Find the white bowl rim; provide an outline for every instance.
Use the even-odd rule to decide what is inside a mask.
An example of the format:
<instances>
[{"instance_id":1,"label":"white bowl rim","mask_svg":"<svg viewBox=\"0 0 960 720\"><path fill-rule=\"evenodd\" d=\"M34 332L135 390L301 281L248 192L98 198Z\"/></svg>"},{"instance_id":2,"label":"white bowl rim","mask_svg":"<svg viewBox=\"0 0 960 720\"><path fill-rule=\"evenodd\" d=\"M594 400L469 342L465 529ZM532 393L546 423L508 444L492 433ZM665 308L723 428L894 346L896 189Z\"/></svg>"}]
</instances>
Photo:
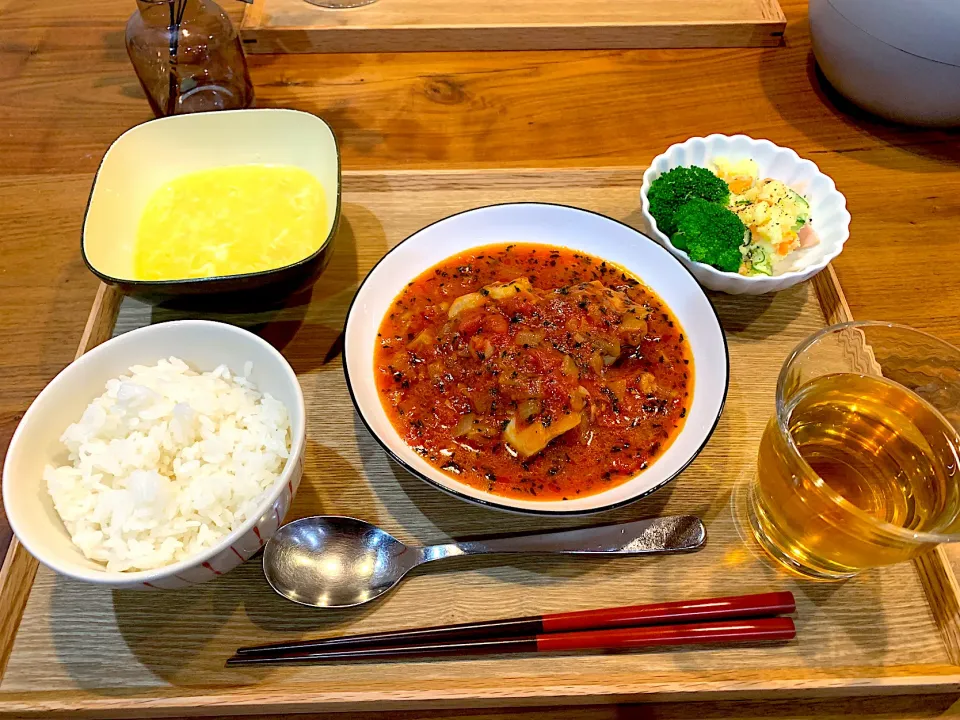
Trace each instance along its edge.
<instances>
[{"instance_id":1,"label":"white bowl rim","mask_svg":"<svg viewBox=\"0 0 960 720\"><path fill-rule=\"evenodd\" d=\"M343 357L343 370L348 391L358 416L369 434L391 459L412 475L443 492L475 505L522 515L545 517L570 517L585 516L618 509L638 501L661 489L682 474L702 452L712 437L721 419L728 395L730 380L730 359L728 342L718 313L713 303L691 271L676 258L669 254L670 260L678 263L691 278L693 285L703 296L714 315L723 345L724 367L724 386L714 419L702 442L674 472L656 485L628 498L595 508L579 510L542 510L518 507L509 504L509 498L502 498L503 502L468 496L451 487L446 486L412 467L390 447L372 428L361 408L353 388L347 355L348 342L344 342ZM517 201L484 205L453 213L421 227L388 250L371 268L358 287L348 310L343 332L346 338L355 305L374 270L402 245L429 228L458 216L491 208L506 206L544 206L561 208L593 215L622 226L662 250L662 246L654 239L625 223L598 212L560 203L533 201Z\"/></svg>"},{"instance_id":2,"label":"white bowl rim","mask_svg":"<svg viewBox=\"0 0 960 720\"><path fill-rule=\"evenodd\" d=\"M641 185L641 206L642 214L649 219L650 229L665 241L661 243L672 254L696 266L700 270L718 277L734 277L746 283L760 283L796 279L802 280L818 273L841 254L849 235L850 214L846 207L846 198L837 188L832 178L821 170L814 161L802 157L792 148L781 146L766 138L754 138L744 134L730 135L715 133L704 137L694 136L679 143L672 144L663 152L655 156L643 174ZM756 275L742 275L738 273L723 271L701 262L692 260L687 254L675 247L669 237L659 229L655 219L649 211L648 188L652 182L649 178L655 163L658 159L669 154L672 150L686 145L692 141L701 140L707 143L716 139L729 140L744 139L755 144L766 145L792 156L793 160L800 164L808 163L814 167L815 171L827 181L831 190L839 195L843 202L843 211L846 218L845 230L835 251L827 254L819 261L803 268L786 272L776 276Z\"/></svg>"},{"instance_id":3,"label":"white bowl rim","mask_svg":"<svg viewBox=\"0 0 960 720\"><path fill-rule=\"evenodd\" d=\"M58 573L74 579L100 584L121 584L130 586L169 576L191 569L208 561L245 535L260 521L263 511L274 503L283 491L293 472L305 445L306 414L303 393L295 372L283 355L267 341L247 330L228 323L199 319L185 319L156 323L131 330L108 340L82 355L64 368L49 382L33 401L21 420L10 441L7 455L15 448L26 426L30 413L35 413L41 400L55 384L66 383L64 376L70 369L83 363L85 359L109 353L112 342L136 334L144 334L168 325L218 326L227 328L247 336L277 358L293 379L295 392L304 420L304 432L291 439L291 448L286 462L280 475L258 506L257 512L227 536L221 539L214 547L173 564L150 570L123 572L100 570L69 570L38 555L17 529L18 522L14 515L8 513L8 521L17 539L33 556ZM8 465L5 461L2 477L3 495L13 479L8 476Z\"/></svg>"}]
</instances>

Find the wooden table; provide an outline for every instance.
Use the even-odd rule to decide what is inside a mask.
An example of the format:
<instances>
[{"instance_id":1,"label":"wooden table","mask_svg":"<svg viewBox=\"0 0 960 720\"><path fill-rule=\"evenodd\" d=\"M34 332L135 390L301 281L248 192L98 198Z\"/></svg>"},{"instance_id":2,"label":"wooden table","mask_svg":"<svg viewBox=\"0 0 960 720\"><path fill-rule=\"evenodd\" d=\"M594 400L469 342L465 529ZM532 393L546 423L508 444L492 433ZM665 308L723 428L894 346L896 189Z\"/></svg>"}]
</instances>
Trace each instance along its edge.
<instances>
[{"instance_id":1,"label":"wooden table","mask_svg":"<svg viewBox=\"0 0 960 720\"><path fill-rule=\"evenodd\" d=\"M786 145L818 163L846 195L853 218L851 241L835 265L855 317L905 322L960 344L960 260L956 237L960 221L960 136L957 132L903 129L866 116L835 95L814 69L804 0L781 1L789 21L785 47L768 49L430 54L257 56L250 61L260 107L283 106L309 110L327 119L339 136L345 169L643 165L669 145L693 135L742 132ZM23 411L42 386L72 358L97 285L78 255L83 210L93 174L107 145L125 129L151 116L123 48L123 23L133 8L132 0L45 0L41 4L0 0L0 273L0 451L4 449ZM772 703L720 703L696 707L698 717L829 717L851 714L873 717L960 717L958 698L936 697ZM634 715L622 706L517 712L517 718L614 718ZM654 704L641 712L669 719L690 714L690 708ZM431 717L488 718L492 712L433 713ZM10 532L0 515L0 548L5 548Z\"/></svg>"}]
</instances>

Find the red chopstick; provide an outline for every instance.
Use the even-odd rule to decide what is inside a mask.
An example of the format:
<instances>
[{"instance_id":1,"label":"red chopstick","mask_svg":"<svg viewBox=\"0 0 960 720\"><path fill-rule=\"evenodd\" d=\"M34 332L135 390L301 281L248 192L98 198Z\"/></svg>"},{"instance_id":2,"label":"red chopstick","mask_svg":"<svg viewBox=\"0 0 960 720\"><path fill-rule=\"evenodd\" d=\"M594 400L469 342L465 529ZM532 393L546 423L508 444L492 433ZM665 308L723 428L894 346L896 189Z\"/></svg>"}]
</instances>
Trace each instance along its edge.
<instances>
[{"instance_id":1,"label":"red chopstick","mask_svg":"<svg viewBox=\"0 0 960 720\"><path fill-rule=\"evenodd\" d=\"M267 655L236 655L226 661L227 666L335 661L333 662L495 654L568 652L590 650L616 650L698 644L719 644L792 640L797 634L791 618L770 618L735 620L707 623L694 623L545 634L509 638L425 643L407 646L377 647L347 650L284 652Z\"/></svg>"},{"instance_id":2,"label":"red chopstick","mask_svg":"<svg viewBox=\"0 0 960 720\"><path fill-rule=\"evenodd\" d=\"M321 639L278 643L237 649L236 656L270 656L282 653L342 651L384 646L389 647L432 644L444 642L538 636L546 634L593 629L609 629L685 622L725 620L793 613L796 606L793 594L788 591L760 594L692 600L562 613L474 623L442 626Z\"/></svg>"}]
</instances>

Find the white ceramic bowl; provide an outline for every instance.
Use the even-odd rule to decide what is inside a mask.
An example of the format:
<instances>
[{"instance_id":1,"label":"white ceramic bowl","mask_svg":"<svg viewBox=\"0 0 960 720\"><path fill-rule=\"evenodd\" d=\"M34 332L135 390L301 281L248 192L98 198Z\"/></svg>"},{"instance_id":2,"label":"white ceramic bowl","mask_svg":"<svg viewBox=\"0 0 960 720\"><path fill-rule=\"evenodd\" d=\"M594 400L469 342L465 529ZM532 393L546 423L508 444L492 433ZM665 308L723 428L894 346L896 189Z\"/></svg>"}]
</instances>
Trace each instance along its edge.
<instances>
[{"instance_id":1,"label":"white ceramic bowl","mask_svg":"<svg viewBox=\"0 0 960 720\"><path fill-rule=\"evenodd\" d=\"M844 197L836 188L834 182L811 161L801 158L791 149L780 147L767 140L757 140L743 135L729 136L714 134L705 138L695 137L674 145L653 160L643 176L641 191L641 213L654 238L685 265L705 288L726 293L756 295L783 290L813 277L839 255L849 235L850 218ZM757 162L761 176L781 180L809 200L812 225L821 240L820 245L797 252L795 264L800 269L774 276L747 276L721 271L708 265L691 260L687 254L673 246L668 237L660 231L650 212L648 193L651 183L662 174L676 167L697 165L708 168L715 157L738 159L750 158Z\"/></svg>"},{"instance_id":2,"label":"white ceramic bowl","mask_svg":"<svg viewBox=\"0 0 960 720\"><path fill-rule=\"evenodd\" d=\"M290 505L302 475L305 440L305 406L297 376L282 355L264 340L243 329L219 322L184 320L148 326L123 334L88 352L59 373L34 400L12 437L3 468L3 503L13 531L26 549L45 565L66 576L114 588L179 588L207 581L230 570L251 556L275 533ZM261 391L268 392L287 406L291 424L291 454L278 480L264 495L256 514L212 549L193 558L156 570L132 572L108 572L99 564L85 558L71 540L55 509L42 477L45 465L65 459L66 452L58 439L68 425L78 420L89 402L103 393L106 381L122 374L135 364L152 364L173 354L200 371L209 371L224 363L234 372L242 372L245 362L253 362L252 380Z\"/></svg>"},{"instance_id":3,"label":"white ceramic bowl","mask_svg":"<svg viewBox=\"0 0 960 720\"><path fill-rule=\"evenodd\" d=\"M678 475L702 450L719 420L727 392L729 363L725 337L712 305L689 272L650 238L623 224L602 215L565 206L531 203L518 203L485 207L454 215L422 229L389 251L366 277L351 306L345 328L344 368L351 395L359 414L369 431L393 458L415 476L459 498L493 508L543 515L582 514L611 509L632 502L658 489ZM414 452L393 427L382 406L375 383L373 358L379 327L392 302L407 283L436 264L470 248L508 242L534 243L579 250L619 265L637 277L665 301L675 315L691 345L695 366L693 401L683 429L663 455L645 471L615 487L595 495L567 500L539 501L502 497L471 487L438 470Z\"/></svg>"}]
</instances>

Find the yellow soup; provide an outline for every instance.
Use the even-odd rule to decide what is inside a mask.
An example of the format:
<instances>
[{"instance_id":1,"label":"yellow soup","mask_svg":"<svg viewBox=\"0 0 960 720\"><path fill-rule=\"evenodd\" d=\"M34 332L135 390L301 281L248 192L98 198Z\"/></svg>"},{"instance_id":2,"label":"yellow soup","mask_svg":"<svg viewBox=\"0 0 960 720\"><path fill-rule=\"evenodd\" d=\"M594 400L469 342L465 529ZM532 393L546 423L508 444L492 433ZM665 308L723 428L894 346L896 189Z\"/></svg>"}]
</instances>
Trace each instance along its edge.
<instances>
[{"instance_id":1,"label":"yellow soup","mask_svg":"<svg viewBox=\"0 0 960 720\"><path fill-rule=\"evenodd\" d=\"M241 165L200 171L181 176L157 190L147 203L139 225L133 259L134 278L140 280L176 280L258 272L285 266L303 259L315 252L325 238L320 236L326 231L326 210L322 185L306 170L291 166Z\"/></svg>"}]
</instances>

